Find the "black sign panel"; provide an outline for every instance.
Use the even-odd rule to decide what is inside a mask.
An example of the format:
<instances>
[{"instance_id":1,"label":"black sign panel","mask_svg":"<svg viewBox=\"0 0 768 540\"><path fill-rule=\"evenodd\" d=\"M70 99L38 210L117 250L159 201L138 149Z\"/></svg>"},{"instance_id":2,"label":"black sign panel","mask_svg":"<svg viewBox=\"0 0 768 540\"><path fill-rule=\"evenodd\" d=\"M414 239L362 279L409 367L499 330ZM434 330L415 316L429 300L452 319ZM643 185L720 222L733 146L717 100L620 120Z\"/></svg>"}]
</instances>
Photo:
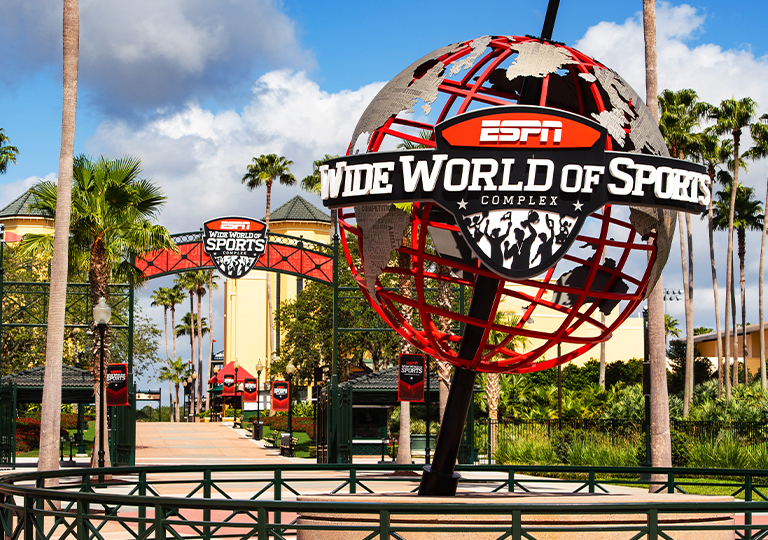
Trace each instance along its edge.
<instances>
[{"instance_id":1,"label":"black sign panel","mask_svg":"<svg viewBox=\"0 0 768 540\"><path fill-rule=\"evenodd\" d=\"M407 354L401 354L399 360L398 397L398 401L419 402L424 402L424 389L425 377L424 373L425 359L423 355Z\"/></svg>"},{"instance_id":2,"label":"black sign panel","mask_svg":"<svg viewBox=\"0 0 768 540\"><path fill-rule=\"evenodd\" d=\"M205 253L209 255L217 269L226 277L232 279L237 279L247 274L254 266L262 254L266 251L267 239L266 223L260 221L242 217L227 217L214 219L203 224L203 246Z\"/></svg>"},{"instance_id":3,"label":"black sign panel","mask_svg":"<svg viewBox=\"0 0 768 540\"><path fill-rule=\"evenodd\" d=\"M272 411L289 411L289 382L285 381L275 381L272 386Z\"/></svg>"},{"instance_id":4,"label":"black sign panel","mask_svg":"<svg viewBox=\"0 0 768 540\"><path fill-rule=\"evenodd\" d=\"M447 218L457 223L460 229L442 243L434 241L439 252L455 250L467 245L476 257L502 277L517 279L535 276L553 266L566 252L575 239L588 215L608 204L650 206L695 213L703 213L711 197L705 168L701 165L655 155L605 151L607 132L604 127L584 117L556 109L528 106L489 107L457 116L436 126L436 149L426 149L353 155L330 160L320 167L323 203L331 208L378 202L434 201L450 214Z\"/></svg>"},{"instance_id":5,"label":"black sign panel","mask_svg":"<svg viewBox=\"0 0 768 540\"><path fill-rule=\"evenodd\" d=\"M106 402L107 406L129 406L128 379L127 375L128 369L127 364L119 363L121 364L111 364L107 365L105 374L106 392Z\"/></svg>"}]
</instances>

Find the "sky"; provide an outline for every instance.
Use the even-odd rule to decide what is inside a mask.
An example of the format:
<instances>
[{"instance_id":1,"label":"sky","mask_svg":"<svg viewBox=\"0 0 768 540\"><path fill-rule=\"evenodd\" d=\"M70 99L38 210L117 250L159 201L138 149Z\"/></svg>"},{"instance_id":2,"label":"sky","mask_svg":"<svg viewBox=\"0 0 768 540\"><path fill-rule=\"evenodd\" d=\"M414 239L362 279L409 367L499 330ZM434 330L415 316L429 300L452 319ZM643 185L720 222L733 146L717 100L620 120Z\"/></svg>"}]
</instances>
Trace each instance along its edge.
<instances>
[{"instance_id":1,"label":"sky","mask_svg":"<svg viewBox=\"0 0 768 540\"><path fill-rule=\"evenodd\" d=\"M240 180L253 156L274 152L294 161L292 172L300 179L311 172L312 161L326 154L344 154L358 117L385 82L424 54L447 44L484 35L539 35L546 10L546 0L520 2L480 1L470 4L453 0L427 0L414 3L273 0L179 0L116 2L80 0L80 54L75 154L141 157L144 175L160 185L169 199L159 221L173 233L199 229L204 220L226 214L264 217L265 190L247 191ZM41 179L56 180L61 132L61 0L4 0L0 33L0 126L20 152L18 163L0 177L0 208ZM768 10L757 0L731 4L713 0L657 3L659 89L694 88L701 99L716 104L729 97L753 97L761 114L768 111ZM552 37L590 55L618 72L641 96L645 95L641 1L562 0ZM714 327L714 311L705 221L694 218L695 325ZM759 233L748 234L747 298L757 298ZM749 172L740 178L763 200L768 163L749 163ZM664 274L664 287L682 287L679 249L674 247ZM148 297L155 288L169 284L156 279L139 292L140 304L162 327L162 308L150 308ZM276 184L272 199L273 210L298 193L321 208L319 198ZM223 335L222 289L215 294L214 337ZM724 302L725 256L719 258L720 302ZM667 312L683 321L683 302L669 302ZM747 322L757 322L757 302L749 302ZM724 254L727 238L721 233L716 241L717 253Z\"/></svg>"}]
</instances>

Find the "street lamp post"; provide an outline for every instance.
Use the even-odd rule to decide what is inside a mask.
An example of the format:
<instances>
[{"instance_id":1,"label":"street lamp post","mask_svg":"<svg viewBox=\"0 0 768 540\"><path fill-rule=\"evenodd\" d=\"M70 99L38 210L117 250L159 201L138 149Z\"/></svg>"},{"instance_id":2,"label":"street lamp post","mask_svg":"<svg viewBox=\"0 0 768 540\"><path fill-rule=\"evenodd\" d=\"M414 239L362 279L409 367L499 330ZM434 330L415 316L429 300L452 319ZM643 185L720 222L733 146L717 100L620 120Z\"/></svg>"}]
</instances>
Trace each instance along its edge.
<instances>
[{"instance_id":1,"label":"street lamp post","mask_svg":"<svg viewBox=\"0 0 768 540\"><path fill-rule=\"evenodd\" d=\"M260 384L260 375L263 369L263 366L260 360L258 360L256 365L257 377L257 413L256 422L253 426L253 430L254 438L260 440L262 437L260 415L260 392L259 388Z\"/></svg>"},{"instance_id":2,"label":"street lamp post","mask_svg":"<svg viewBox=\"0 0 768 540\"><path fill-rule=\"evenodd\" d=\"M106 412L105 407L104 351L104 341L106 328L111 316L111 309L106 303L106 299L102 295L93 310L94 323L96 324L99 330L100 341L99 372L100 382L99 380L100 391L99 402L100 406L99 417L99 438L98 467L102 470L105 466L105 431L104 420ZM104 475L99 473L99 483L104 483Z\"/></svg>"},{"instance_id":3,"label":"street lamp post","mask_svg":"<svg viewBox=\"0 0 768 540\"><path fill-rule=\"evenodd\" d=\"M289 431L288 444L288 456L293 458L292 437L292 413L291 398L292 382L293 376L295 372L295 366L289 361L285 368L285 370L289 385L288 390L288 427Z\"/></svg>"},{"instance_id":4,"label":"street lamp post","mask_svg":"<svg viewBox=\"0 0 768 540\"><path fill-rule=\"evenodd\" d=\"M236 406L238 403L237 397L239 388L238 381L238 372L240 365L238 360L236 359L234 363L235 379L234 383L235 389L235 398ZM237 424L237 406L235 409L235 414L233 418L233 429Z\"/></svg>"},{"instance_id":5,"label":"street lamp post","mask_svg":"<svg viewBox=\"0 0 768 540\"><path fill-rule=\"evenodd\" d=\"M218 417L217 416L218 413L216 413L215 408L216 400L215 395L211 395L212 403L212 409L213 411L211 415L211 421L216 421ZM214 376L216 376L217 380L219 380L217 376L220 370L218 365L216 365L213 370ZM221 402L221 398L217 401Z\"/></svg>"},{"instance_id":6,"label":"street lamp post","mask_svg":"<svg viewBox=\"0 0 768 540\"><path fill-rule=\"evenodd\" d=\"M197 373L193 371L191 375L189 375L186 382L188 383L190 390L190 398L189 413L191 417L190 420L195 423L196 419L196 398L195 385L197 377Z\"/></svg>"}]
</instances>

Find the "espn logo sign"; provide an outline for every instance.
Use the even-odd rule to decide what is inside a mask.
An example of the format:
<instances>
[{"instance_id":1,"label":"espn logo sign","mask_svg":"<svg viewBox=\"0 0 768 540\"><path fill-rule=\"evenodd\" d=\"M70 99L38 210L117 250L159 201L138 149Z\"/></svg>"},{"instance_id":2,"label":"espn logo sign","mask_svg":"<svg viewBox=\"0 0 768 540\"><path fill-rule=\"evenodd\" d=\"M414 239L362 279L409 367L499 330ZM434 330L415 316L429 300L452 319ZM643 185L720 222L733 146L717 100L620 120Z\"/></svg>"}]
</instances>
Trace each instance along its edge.
<instances>
[{"instance_id":1,"label":"espn logo sign","mask_svg":"<svg viewBox=\"0 0 768 540\"><path fill-rule=\"evenodd\" d=\"M251 223L248 221L221 221L220 226L220 230L242 230L246 231L251 229Z\"/></svg>"},{"instance_id":2,"label":"espn logo sign","mask_svg":"<svg viewBox=\"0 0 768 540\"><path fill-rule=\"evenodd\" d=\"M527 143L529 136L538 135L540 144L549 142L550 129L552 132L552 143L557 144L561 142L563 125L561 121L549 120L540 121L538 120L483 120L480 132L479 142L497 143L498 142L514 142Z\"/></svg>"},{"instance_id":3,"label":"espn logo sign","mask_svg":"<svg viewBox=\"0 0 768 540\"><path fill-rule=\"evenodd\" d=\"M448 121L442 128L438 127L438 133L452 147L541 149L576 148L591 148L602 136L604 128L588 119L564 111L557 114L542 112L542 108L525 106L505 107L503 111L487 110L475 111Z\"/></svg>"}]
</instances>

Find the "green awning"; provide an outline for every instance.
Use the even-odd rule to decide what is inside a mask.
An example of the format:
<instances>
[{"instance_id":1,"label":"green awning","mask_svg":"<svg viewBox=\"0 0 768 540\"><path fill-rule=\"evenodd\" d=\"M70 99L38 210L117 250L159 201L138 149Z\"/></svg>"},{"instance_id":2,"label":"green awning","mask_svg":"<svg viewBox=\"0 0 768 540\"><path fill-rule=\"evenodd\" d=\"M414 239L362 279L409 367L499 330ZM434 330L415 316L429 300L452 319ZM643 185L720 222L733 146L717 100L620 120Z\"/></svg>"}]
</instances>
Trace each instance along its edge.
<instances>
[{"instance_id":1,"label":"green awning","mask_svg":"<svg viewBox=\"0 0 768 540\"><path fill-rule=\"evenodd\" d=\"M208 393L221 394L222 392L223 385L219 385L215 386L211 387L213 388L208 389Z\"/></svg>"}]
</instances>

